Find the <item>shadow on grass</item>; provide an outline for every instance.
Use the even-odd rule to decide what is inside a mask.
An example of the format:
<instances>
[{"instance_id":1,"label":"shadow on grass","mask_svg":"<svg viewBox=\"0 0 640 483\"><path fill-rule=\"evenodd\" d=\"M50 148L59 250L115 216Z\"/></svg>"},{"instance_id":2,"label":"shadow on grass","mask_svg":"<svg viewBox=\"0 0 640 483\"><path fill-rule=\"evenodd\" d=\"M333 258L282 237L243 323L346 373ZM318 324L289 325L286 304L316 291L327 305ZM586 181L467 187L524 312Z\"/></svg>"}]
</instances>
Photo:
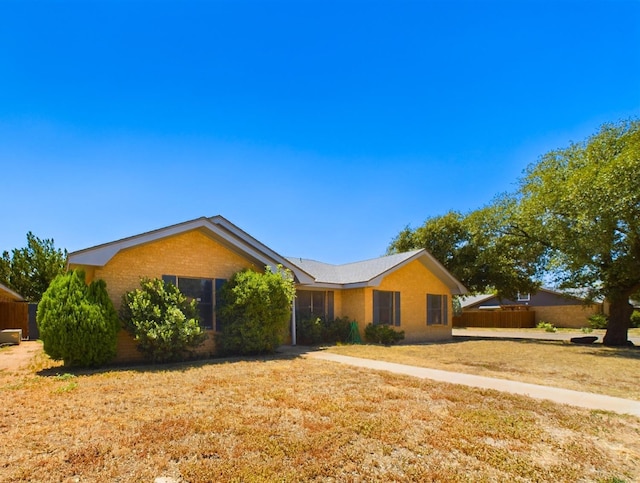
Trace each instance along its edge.
<instances>
[{"instance_id":1,"label":"shadow on grass","mask_svg":"<svg viewBox=\"0 0 640 483\"><path fill-rule=\"evenodd\" d=\"M304 353L319 349L315 347L310 347L302 350L283 350L279 349L274 353L270 354L222 357L197 358L176 362L154 363L145 361L125 363L113 363L98 367L74 367L61 365L37 371L36 375L44 377L57 377L63 374L69 374L77 376L117 372L124 372L133 371L143 373L153 373L170 371L185 372L195 368L214 365L221 365L242 362L266 362L299 359Z\"/></svg>"}]
</instances>

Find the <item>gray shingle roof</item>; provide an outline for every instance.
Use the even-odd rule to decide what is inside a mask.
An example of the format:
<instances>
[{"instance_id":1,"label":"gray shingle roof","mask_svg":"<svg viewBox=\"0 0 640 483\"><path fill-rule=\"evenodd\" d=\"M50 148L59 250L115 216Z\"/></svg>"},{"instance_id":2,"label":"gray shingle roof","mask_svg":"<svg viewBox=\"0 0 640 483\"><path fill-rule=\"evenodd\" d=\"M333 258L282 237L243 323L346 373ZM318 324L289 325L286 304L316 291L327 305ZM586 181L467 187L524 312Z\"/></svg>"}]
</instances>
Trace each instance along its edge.
<instances>
[{"instance_id":1,"label":"gray shingle roof","mask_svg":"<svg viewBox=\"0 0 640 483\"><path fill-rule=\"evenodd\" d=\"M312 260L293 257L287 257L287 260L296 265L306 272L315 277L317 283L325 283L346 285L349 284L366 283L378 277L410 260L417 255L421 253L427 253L423 250L415 250L413 251L391 255L368 260L340 265L333 265Z\"/></svg>"}]
</instances>

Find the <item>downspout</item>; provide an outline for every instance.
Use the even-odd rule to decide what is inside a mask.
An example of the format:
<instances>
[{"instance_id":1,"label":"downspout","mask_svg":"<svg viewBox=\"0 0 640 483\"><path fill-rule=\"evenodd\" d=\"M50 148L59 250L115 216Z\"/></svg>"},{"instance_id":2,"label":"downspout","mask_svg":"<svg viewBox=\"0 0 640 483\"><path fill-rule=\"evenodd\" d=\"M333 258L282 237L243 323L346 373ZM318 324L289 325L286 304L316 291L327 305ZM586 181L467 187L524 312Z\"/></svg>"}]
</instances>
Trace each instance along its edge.
<instances>
[{"instance_id":1,"label":"downspout","mask_svg":"<svg viewBox=\"0 0 640 483\"><path fill-rule=\"evenodd\" d=\"M298 345L297 344L296 323L296 299L294 296L292 303L292 307L291 328L292 346Z\"/></svg>"}]
</instances>

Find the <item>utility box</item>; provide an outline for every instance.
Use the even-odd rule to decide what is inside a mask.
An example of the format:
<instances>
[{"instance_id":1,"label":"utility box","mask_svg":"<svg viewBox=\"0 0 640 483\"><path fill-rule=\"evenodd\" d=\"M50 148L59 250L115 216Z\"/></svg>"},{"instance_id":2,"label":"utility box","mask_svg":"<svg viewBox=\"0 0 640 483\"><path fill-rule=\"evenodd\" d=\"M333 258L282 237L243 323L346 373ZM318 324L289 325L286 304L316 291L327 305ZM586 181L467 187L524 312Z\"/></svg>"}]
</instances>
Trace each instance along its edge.
<instances>
[{"instance_id":1,"label":"utility box","mask_svg":"<svg viewBox=\"0 0 640 483\"><path fill-rule=\"evenodd\" d=\"M22 338L22 329L5 329L0 331L0 345L7 344L20 345Z\"/></svg>"}]
</instances>

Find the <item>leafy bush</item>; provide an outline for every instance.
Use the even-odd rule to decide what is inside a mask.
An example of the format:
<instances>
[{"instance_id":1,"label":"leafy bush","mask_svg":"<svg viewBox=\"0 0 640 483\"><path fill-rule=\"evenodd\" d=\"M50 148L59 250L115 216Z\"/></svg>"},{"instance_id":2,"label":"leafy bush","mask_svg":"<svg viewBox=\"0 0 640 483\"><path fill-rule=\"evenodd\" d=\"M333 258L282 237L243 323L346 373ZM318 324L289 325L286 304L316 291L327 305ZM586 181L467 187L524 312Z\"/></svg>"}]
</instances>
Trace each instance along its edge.
<instances>
[{"instance_id":1,"label":"leafy bush","mask_svg":"<svg viewBox=\"0 0 640 483\"><path fill-rule=\"evenodd\" d=\"M365 337L368 342L382 344L387 346L395 344L404 339L405 335L404 331L397 331L387 325L376 325L369 323L365 329Z\"/></svg>"},{"instance_id":2,"label":"leafy bush","mask_svg":"<svg viewBox=\"0 0 640 483\"><path fill-rule=\"evenodd\" d=\"M313 345L323 343L333 344L338 343L343 343L348 341L351 328L351 319L347 316L340 318L336 318L332 320L326 320L320 317L303 318L296 321L296 332L299 344Z\"/></svg>"},{"instance_id":3,"label":"leafy bush","mask_svg":"<svg viewBox=\"0 0 640 483\"><path fill-rule=\"evenodd\" d=\"M547 332L557 332L557 328L552 324L548 322L540 321L536 326L536 328L543 329Z\"/></svg>"},{"instance_id":4,"label":"leafy bush","mask_svg":"<svg viewBox=\"0 0 640 483\"><path fill-rule=\"evenodd\" d=\"M634 310L631 316L630 321L630 327L635 328L640 328L640 311L636 310Z\"/></svg>"},{"instance_id":5,"label":"leafy bush","mask_svg":"<svg viewBox=\"0 0 640 483\"><path fill-rule=\"evenodd\" d=\"M55 278L43 295L38 307L36 318L45 352L53 359L62 360L66 366L99 366L111 360L116 353L117 334L120 326L116 312L106 290L106 283L101 279L86 285L84 271L71 271Z\"/></svg>"},{"instance_id":6,"label":"leafy bush","mask_svg":"<svg viewBox=\"0 0 640 483\"><path fill-rule=\"evenodd\" d=\"M185 359L192 349L200 345L207 336L200 326L196 300L190 301L172 284L159 279L143 278L140 283L140 288L126 293L123 297L121 315L126 328L138 343L138 348L146 358L155 362L175 361Z\"/></svg>"},{"instance_id":7,"label":"leafy bush","mask_svg":"<svg viewBox=\"0 0 640 483\"><path fill-rule=\"evenodd\" d=\"M290 317L295 288L293 278L289 272L279 265L275 272L268 266L263 274L250 270L245 270L237 273L223 285L221 292L221 303L218 309L218 315L222 323L222 329L219 339L221 351L226 354L256 354L273 352L283 342Z\"/></svg>"},{"instance_id":8,"label":"leafy bush","mask_svg":"<svg viewBox=\"0 0 640 483\"><path fill-rule=\"evenodd\" d=\"M582 327L581 330L584 333L591 333L593 332L593 328L589 327Z\"/></svg>"},{"instance_id":9,"label":"leafy bush","mask_svg":"<svg viewBox=\"0 0 640 483\"><path fill-rule=\"evenodd\" d=\"M347 316L336 318L325 325L324 342L331 343L344 343L348 342L351 330L351 325L353 321Z\"/></svg>"},{"instance_id":10,"label":"leafy bush","mask_svg":"<svg viewBox=\"0 0 640 483\"><path fill-rule=\"evenodd\" d=\"M588 317L589 322L589 326L594 329L606 329L607 327L608 317L603 314L595 314Z\"/></svg>"},{"instance_id":11,"label":"leafy bush","mask_svg":"<svg viewBox=\"0 0 640 483\"><path fill-rule=\"evenodd\" d=\"M321 317L311 317L296 319L296 328L297 342L304 345L315 345L324 342L325 323Z\"/></svg>"}]
</instances>

